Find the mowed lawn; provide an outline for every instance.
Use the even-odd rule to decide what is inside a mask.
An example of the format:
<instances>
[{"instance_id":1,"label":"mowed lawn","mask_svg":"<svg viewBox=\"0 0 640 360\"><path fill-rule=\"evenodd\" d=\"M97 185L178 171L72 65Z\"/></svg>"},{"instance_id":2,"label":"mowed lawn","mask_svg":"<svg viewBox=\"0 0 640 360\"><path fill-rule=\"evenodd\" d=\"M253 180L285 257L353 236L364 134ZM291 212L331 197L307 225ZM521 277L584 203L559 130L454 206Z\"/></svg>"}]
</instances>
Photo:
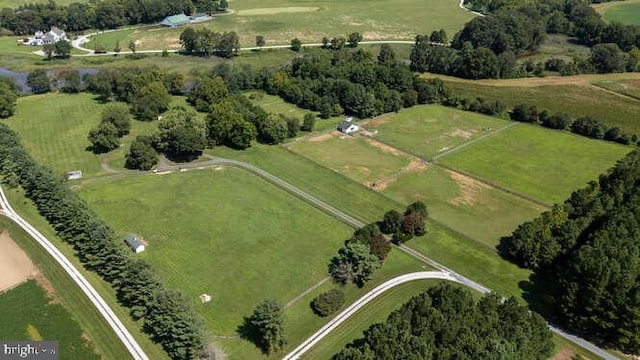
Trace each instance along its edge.
<instances>
[{"instance_id":1,"label":"mowed lawn","mask_svg":"<svg viewBox=\"0 0 640 360\"><path fill-rule=\"evenodd\" d=\"M404 109L398 113L387 114L364 123L363 127L370 131L375 132L374 138L410 153L429 159L441 153L454 148L459 145L482 136L510 124L509 121L437 105L426 105Z\"/></svg>"},{"instance_id":2,"label":"mowed lawn","mask_svg":"<svg viewBox=\"0 0 640 360\"><path fill-rule=\"evenodd\" d=\"M242 321L262 299L273 298L286 303L324 278L328 261L353 230L277 187L240 169L223 168L162 175L147 175L106 182L98 181L87 185L79 191L96 212L122 234L130 232L140 235L149 245L147 251L140 256L149 262L170 286L181 290L195 302L201 293L212 295L211 303L197 304L197 309L205 318L213 334L233 335Z\"/></svg>"},{"instance_id":3,"label":"mowed lawn","mask_svg":"<svg viewBox=\"0 0 640 360\"><path fill-rule=\"evenodd\" d=\"M374 186L378 183L403 171L412 161L412 157L388 146L365 137L360 136L354 137L342 134L337 131L308 138L303 141L295 142L288 146L291 150L322 164L333 171L338 172L366 186Z\"/></svg>"},{"instance_id":4,"label":"mowed lawn","mask_svg":"<svg viewBox=\"0 0 640 360\"><path fill-rule=\"evenodd\" d=\"M576 189L586 186L589 181L596 180L600 174L613 166L615 162L631 151L629 147L599 140L594 140L573 134L525 124L520 124L503 132L481 140L459 151L439 159L439 162L454 168L528 196L539 201L550 204L563 201Z\"/></svg>"},{"instance_id":5,"label":"mowed lawn","mask_svg":"<svg viewBox=\"0 0 640 360\"><path fill-rule=\"evenodd\" d=\"M467 22L472 19L473 15L459 8L457 2L448 0L426 0L422 1L404 0L379 0L373 3L367 0L302 2L298 0L244 0L242 1L230 1L229 6L235 13L216 16L211 21L193 26L195 28L208 27L217 32L234 31L238 33L241 47L254 47L256 35L263 35L267 45L276 45L289 44L291 39L298 38L305 43L319 43L323 37L344 36L353 32L361 32L365 40L398 39L412 40L417 34L427 34L444 27L450 38ZM101 35L91 42L97 41L111 49L117 39L122 44L128 44L130 40L138 41L138 49L179 49L179 36L184 28L164 29L155 28ZM116 34L123 35L119 39Z\"/></svg>"},{"instance_id":6,"label":"mowed lawn","mask_svg":"<svg viewBox=\"0 0 640 360\"><path fill-rule=\"evenodd\" d=\"M584 80L577 80L571 77L550 80L544 85L533 85L528 83L545 81L547 79L526 79L506 80L501 80L482 83L447 79L446 83L453 88L456 94L469 98L482 97L489 100L499 100L511 107L521 103L535 105L540 110L547 110L553 112L566 112L573 118L584 116L590 116L600 120L608 126L618 126L626 132L634 134L640 134L640 119L637 115L640 111L640 101L619 96L599 89L589 84L589 78L585 76ZM602 79L598 76L593 76L594 79ZM581 84L571 84L575 81ZM632 73L627 76L636 76Z\"/></svg>"},{"instance_id":7,"label":"mowed lawn","mask_svg":"<svg viewBox=\"0 0 640 360\"><path fill-rule=\"evenodd\" d=\"M628 1L628 2L612 5L614 6L608 6L601 11L601 14L607 22L619 22L625 25L640 25L640 2L636 1Z\"/></svg>"},{"instance_id":8,"label":"mowed lawn","mask_svg":"<svg viewBox=\"0 0 640 360\"><path fill-rule=\"evenodd\" d=\"M441 167L431 165L422 171L403 174L394 181L388 184L382 193L402 203L409 203L413 201L420 200L426 204L431 218L493 249L501 237L509 234L521 223L534 217L546 209L542 206L492 187L465 175L444 169Z\"/></svg>"},{"instance_id":9,"label":"mowed lawn","mask_svg":"<svg viewBox=\"0 0 640 360\"><path fill-rule=\"evenodd\" d=\"M58 341L60 359L100 359L100 357L84 339L82 330L73 317L62 305L53 302L39 285L33 279L4 293L0 293L0 319L2 319L2 326L0 326L0 339L18 341Z\"/></svg>"}]
</instances>

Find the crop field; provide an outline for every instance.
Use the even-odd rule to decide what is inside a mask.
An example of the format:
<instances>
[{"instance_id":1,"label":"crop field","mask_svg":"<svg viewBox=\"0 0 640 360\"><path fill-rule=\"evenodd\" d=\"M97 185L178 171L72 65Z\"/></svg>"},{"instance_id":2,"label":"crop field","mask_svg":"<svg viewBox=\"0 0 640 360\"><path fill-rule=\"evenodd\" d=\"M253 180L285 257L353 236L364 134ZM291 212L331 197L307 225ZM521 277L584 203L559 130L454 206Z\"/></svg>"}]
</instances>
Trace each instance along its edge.
<instances>
[{"instance_id":1,"label":"crop field","mask_svg":"<svg viewBox=\"0 0 640 360\"><path fill-rule=\"evenodd\" d=\"M196 306L207 320L213 334L233 334L245 315L249 315L256 304L263 298L275 298L285 303L325 277L327 261L350 235L351 229L336 220L261 179L235 168L221 168L217 170L206 170L157 176L149 175L106 182L94 182L81 188L80 192L96 212L122 234L131 232L139 235L150 244L143 256L172 287L178 288L195 301L200 294L208 293L214 299L209 303Z\"/></svg>"},{"instance_id":2,"label":"crop field","mask_svg":"<svg viewBox=\"0 0 640 360\"><path fill-rule=\"evenodd\" d=\"M627 153L631 151L632 148L608 142L588 139L574 134L524 124L520 124L498 134L481 140L468 147L440 159L439 162L456 169L523 194L548 204L561 202L568 197L573 190L583 187L591 180L596 180L599 174L611 167Z\"/></svg>"},{"instance_id":3,"label":"crop field","mask_svg":"<svg viewBox=\"0 0 640 360\"><path fill-rule=\"evenodd\" d=\"M605 80L618 80L627 79L636 80L640 78L639 73L630 74L609 74L605 77L597 75L591 75L568 77L556 77L498 80L486 80L473 82L442 77L454 90L456 94L470 98L482 97L491 100L499 100L511 106L522 103L536 105L539 110L548 110L554 112L566 112L573 117L590 116L600 120L608 126L619 126L626 132L640 135L640 120L637 116L640 111L640 101L609 92L591 85L590 83Z\"/></svg>"},{"instance_id":4,"label":"crop field","mask_svg":"<svg viewBox=\"0 0 640 360\"><path fill-rule=\"evenodd\" d=\"M0 339L22 341L59 341L59 349L61 358L74 359L100 359L100 357L84 339L82 330L74 320L71 314L61 305L47 296L46 292L33 280L31 280L0 295L0 318L3 319L0 329Z\"/></svg>"},{"instance_id":5,"label":"crop field","mask_svg":"<svg viewBox=\"0 0 640 360\"><path fill-rule=\"evenodd\" d=\"M610 6L603 7L599 11L603 17L607 22L611 22L615 21L627 25L640 25L640 2L631 0L629 0L622 3L615 4L611 4Z\"/></svg>"},{"instance_id":6,"label":"crop field","mask_svg":"<svg viewBox=\"0 0 640 360\"><path fill-rule=\"evenodd\" d=\"M374 133L373 138L426 159L430 159L459 145L478 138L490 132L513 123L509 121L437 105L426 105L404 109L398 113L384 115L363 123L364 128Z\"/></svg>"},{"instance_id":7,"label":"crop field","mask_svg":"<svg viewBox=\"0 0 640 360\"><path fill-rule=\"evenodd\" d=\"M444 28L451 38L473 15L459 8L457 2L446 0L429 0L417 2L410 0L378 0L375 4L362 0L336 2L332 1L317 1L309 4L294 0L244 0L229 3L234 13L214 16L213 20L192 27L209 27L215 31L236 31L240 38L241 47L255 46L255 36L260 35L264 36L267 45L277 45L288 44L292 38L298 38L306 43L318 43L323 37L344 36L352 32L360 32L366 40L395 39L411 40L419 33L423 34ZM179 47L179 38L182 28L168 29L149 28L101 35L91 42L97 41L111 49L117 40L122 44L127 44L132 40L136 41L139 49L174 49Z\"/></svg>"}]
</instances>

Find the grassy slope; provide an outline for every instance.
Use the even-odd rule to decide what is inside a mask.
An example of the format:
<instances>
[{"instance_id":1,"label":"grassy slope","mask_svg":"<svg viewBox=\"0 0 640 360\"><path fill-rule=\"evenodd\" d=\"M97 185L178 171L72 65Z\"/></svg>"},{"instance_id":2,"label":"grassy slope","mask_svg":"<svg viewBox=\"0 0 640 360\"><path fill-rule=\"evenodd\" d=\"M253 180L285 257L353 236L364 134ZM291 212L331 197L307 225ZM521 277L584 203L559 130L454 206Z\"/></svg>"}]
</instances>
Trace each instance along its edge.
<instances>
[{"instance_id":1,"label":"grassy slope","mask_svg":"<svg viewBox=\"0 0 640 360\"><path fill-rule=\"evenodd\" d=\"M494 136L482 140L466 148L440 159L440 162L547 203L557 203L567 198L573 190L585 186L587 182L597 179L598 175L614 165L616 161L629 152L631 148L604 141L592 140L576 135L526 124L521 124Z\"/></svg>"},{"instance_id":2,"label":"grassy slope","mask_svg":"<svg viewBox=\"0 0 640 360\"><path fill-rule=\"evenodd\" d=\"M594 85L599 86L606 89L640 100L640 79L629 79L625 80L623 79L621 80L605 80L594 82Z\"/></svg>"},{"instance_id":3,"label":"grassy slope","mask_svg":"<svg viewBox=\"0 0 640 360\"><path fill-rule=\"evenodd\" d=\"M640 25L640 2L634 1L628 1L628 2L617 4L614 6L610 6L603 9L601 13L603 17L607 22L611 22L616 21L621 23L625 25Z\"/></svg>"},{"instance_id":4,"label":"grassy slope","mask_svg":"<svg viewBox=\"0 0 640 360\"><path fill-rule=\"evenodd\" d=\"M212 21L193 27L207 26L216 31L235 31L239 34L241 47L255 46L255 36L260 35L264 36L267 45L286 44L296 37L307 43L320 42L323 36L344 36L352 32L361 32L366 40L387 39L412 39L418 33L425 33L444 28L450 37L474 16L458 7L456 2L444 0L431 0L418 2L410 0L377 0L374 6L364 0L336 2L332 1L315 1L311 3L292 0L248 0L229 4L237 13L215 17ZM173 29L142 29L119 34L104 34L99 41L111 49L117 39L122 44L128 44L131 39L139 41L139 49L179 48L178 38L182 28ZM244 10L271 8L298 7L305 6L314 11L287 13L271 9L272 14L252 15L242 15ZM425 14L444 14L440 16L425 16ZM399 13L398 9L406 10Z\"/></svg>"},{"instance_id":5,"label":"grassy slope","mask_svg":"<svg viewBox=\"0 0 640 360\"><path fill-rule=\"evenodd\" d=\"M40 216L31 202L24 197L23 190L11 190L6 194L13 207L21 216L35 227L57 247L85 277L99 293L135 338L148 356L152 359L168 359L166 354L159 345L152 343L148 336L141 332L142 323L133 321L129 316L129 310L118 303L113 289L95 273L87 271L81 264L71 247L60 239L45 219ZM99 330L93 330L97 335L100 330L105 341L111 335L101 324L100 320L94 318L100 314L88 315L80 310L74 310L74 314L82 327L88 332L92 339L97 337L89 332L92 326ZM80 291L74 292L68 294L74 294L75 298L70 295L69 300L63 300L77 305L77 309L85 309L92 306ZM96 346L102 355L111 352L117 355L112 358L126 358L121 353L125 348L113 343L105 342L112 346L111 351L105 344L103 348ZM55 286L54 276L60 276L67 281L64 286L76 286L64 273L51 271L45 274ZM31 257L33 253L25 246L25 250ZM36 250L40 248L32 243ZM107 359L112 357L104 355ZM46 261L51 264L48 258Z\"/></svg>"},{"instance_id":6,"label":"grassy slope","mask_svg":"<svg viewBox=\"0 0 640 360\"><path fill-rule=\"evenodd\" d=\"M595 81L603 79L599 76L587 77L582 77L586 83L575 84L570 82L575 81L575 77L555 79L538 83L537 79L523 79L500 81L501 85L495 81L477 82L453 80L452 78L446 78L447 83L460 95L471 98L482 97L493 100L499 100L511 106L522 103L537 105L539 111L544 109L554 112L568 112L572 117L589 116L599 119L609 126L619 126L626 132L640 134L640 122L636 116L640 111L640 101L621 97L601 90L588 85L590 78ZM530 81L541 85L531 86L527 85Z\"/></svg>"},{"instance_id":7,"label":"grassy slope","mask_svg":"<svg viewBox=\"0 0 640 360\"><path fill-rule=\"evenodd\" d=\"M62 359L101 359L82 338L82 330L69 311L59 304L50 303L45 292L33 279L27 282L0 295L0 318L5 319L0 330L0 338L21 341L39 341L43 340L59 342L59 352Z\"/></svg>"},{"instance_id":8,"label":"grassy slope","mask_svg":"<svg viewBox=\"0 0 640 360\"><path fill-rule=\"evenodd\" d=\"M352 229L261 179L235 168L227 168L220 170L207 170L159 176L148 175L106 182L95 182L81 188L81 194L97 213L121 233L132 232L140 235L150 244L143 256L171 287L179 288L195 302L199 294L212 294L213 302L196 305L215 334L233 334L245 315L249 315L256 304L263 298L275 298L282 302L287 302L322 279L326 272L326 262L349 236Z\"/></svg>"}]
</instances>

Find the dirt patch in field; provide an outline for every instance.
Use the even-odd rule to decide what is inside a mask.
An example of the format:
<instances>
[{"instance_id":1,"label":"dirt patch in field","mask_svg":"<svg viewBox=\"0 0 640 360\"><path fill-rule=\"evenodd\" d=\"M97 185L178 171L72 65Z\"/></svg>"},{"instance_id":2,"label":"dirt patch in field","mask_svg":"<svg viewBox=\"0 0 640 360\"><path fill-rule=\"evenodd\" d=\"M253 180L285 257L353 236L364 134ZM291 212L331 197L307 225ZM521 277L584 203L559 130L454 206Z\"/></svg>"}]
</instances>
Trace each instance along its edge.
<instances>
[{"instance_id":1,"label":"dirt patch in field","mask_svg":"<svg viewBox=\"0 0 640 360\"><path fill-rule=\"evenodd\" d=\"M459 189L459 193L457 197L450 200L449 201L450 204L458 206L461 205L466 205L470 206L476 203L477 199L479 193L485 189L490 187L468 176L458 173L452 171L448 171L451 179L455 181Z\"/></svg>"},{"instance_id":2,"label":"dirt patch in field","mask_svg":"<svg viewBox=\"0 0 640 360\"><path fill-rule=\"evenodd\" d=\"M396 176L389 176L391 177L384 178L369 184L369 187L374 190L379 192L384 190L392 183L398 180Z\"/></svg>"},{"instance_id":3,"label":"dirt patch in field","mask_svg":"<svg viewBox=\"0 0 640 360\"><path fill-rule=\"evenodd\" d=\"M43 288L47 294L49 299L49 302L53 304L59 303L61 302L59 297L56 292L53 286L48 279L38 272L35 276L34 278L41 288Z\"/></svg>"},{"instance_id":4,"label":"dirt patch in field","mask_svg":"<svg viewBox=\"0 0 640 360\"><path fill-rule=\"evenodd\" d=\"M273 8L257 8L244 10L240 10L236 13L240 16L268 15L271 15L285 13L292 13L311 12L316 11L321 9L318 7L277 7Z\"/></svg>"},{"instance_id":5,"label":"dirt patch in field","mask_svg":"<svg viewBox=\"0 0 640 360\"><path fill-rule=\"evenodd\" d=\"M334 137L334 133L332 130L332 132L319 135L311 137L306 140L309 142L323 142L328 140Z\"/></svg>"},{"instance_id":6,"label":"dirt patch in field","mask_svg":"<svg viewBox=\"0 0 640 360\"><path fill-rule=\"evenodd\" d=\"M550 360L570 360L574 359L575 353L575 352L568 348L563 348L563 349L554 355Z\"/></svg>"},{"instance_id":7,"label":"dirt patch in field","mask_svg":"<svg viewBox=\"0 0 640 360\"><path fill-rule=\"evenodd\" d=\"M419 172L427 169L428 168L428 164L426 162L419 159L412 159L410 163L404 168L403 172L411 173L415 172Z\"/></svg>"},{"instance_id":8,"label":"dirt patch in field","mask_svg":"<svg viewBox=\"0 0 640 360\"><path fill-rule=\"evenodd\" d=\"M386 153L389 153L396 156L400 156L403 155L403 152L395 148L377 141L367 138L366 140L367 144L371 146L379 149Z\"/></svg>"},{"instance_id":9,"label":"dirt patch in field","mask_svg":"<svg viewBox=\"0 0 640 360\"><path fill-rule=\"evenodd\" d=\"M446 134L447 136L454 137L460 137L465 139L469 139L473 136L473 132L460 129L455 129L453 132Z\"/></svg>"},{"instance_id":10,"label":"dirt patch in field","mask_svg":"<svg viewBox=\"0 0 640 360\"><path fill-rule=\"evenodd\" d=\"M22 249L12 240L7 232L5 231L0 233L0 292L7 290L14 287L35 276L38 272L37 268Z\"/></svg>"},{"instance_id":11,"label":"dirt patch in field","mask_svg":"<svg viewBox=\"0 0 640 360\"><path fill-rule=\"evenodd\" d=\"M371 127L378 127L388 122L392 119L392 115L383 115L367 121L361 123L361 125Z\"/></svg>"}]
</instances>

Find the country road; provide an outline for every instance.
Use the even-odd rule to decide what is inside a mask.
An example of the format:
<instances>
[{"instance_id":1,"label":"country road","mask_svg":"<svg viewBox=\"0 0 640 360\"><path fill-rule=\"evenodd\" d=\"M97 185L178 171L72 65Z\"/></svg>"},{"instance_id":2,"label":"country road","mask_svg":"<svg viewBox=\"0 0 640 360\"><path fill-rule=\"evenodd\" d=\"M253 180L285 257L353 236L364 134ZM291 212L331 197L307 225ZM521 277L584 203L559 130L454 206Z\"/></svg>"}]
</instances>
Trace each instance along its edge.
<instances>
[{"instance_id":1,"label":"country road","mask_svg":"<svg viewBox=\"0 0 640 360\"><path fill-rule=\"evenodd\" d=\"M6 216L17 224L43 247L67 273L70 277L82 290L111 327L130 353L133 359L138 360L148 360L148 356L144 352L140 346L107 304L87 280L57 248L35 228L16 213L9 203L1 186L0 189L0 207L2 210L2 215Z\"/></svg>"},{"instance_id":2,"label":"country road","mask_svg":"<svg viewBox=\"0 0 640 360\"><path fill-rule=\"evenodd\" d=\"M362 221L351 216L322 201L268 172L253 165L240 161L230 159L215 157L211 157L211 160L199 163L175 165L166 165L160 166L158 170L163 171L175 171L183 169L192 169L223 165L232 166L244 169L276 185L343 222L350 226L357 228L367 225ZM439 274L445 274L444 280L451 280L483 293L487 293L492 290L476 282L461 275L419 252L403 244L394 246L394 247L440 271ZM606 360L614 360L619 359L604 350L589 342L572 334L566 332L552 324L548 324L550 330L560 336L597 355ZM314 336L319 338L316 342L326 335L330 330L322 334L314 335L305 341L311 341Z\"/></svg>"}]
</instances>

